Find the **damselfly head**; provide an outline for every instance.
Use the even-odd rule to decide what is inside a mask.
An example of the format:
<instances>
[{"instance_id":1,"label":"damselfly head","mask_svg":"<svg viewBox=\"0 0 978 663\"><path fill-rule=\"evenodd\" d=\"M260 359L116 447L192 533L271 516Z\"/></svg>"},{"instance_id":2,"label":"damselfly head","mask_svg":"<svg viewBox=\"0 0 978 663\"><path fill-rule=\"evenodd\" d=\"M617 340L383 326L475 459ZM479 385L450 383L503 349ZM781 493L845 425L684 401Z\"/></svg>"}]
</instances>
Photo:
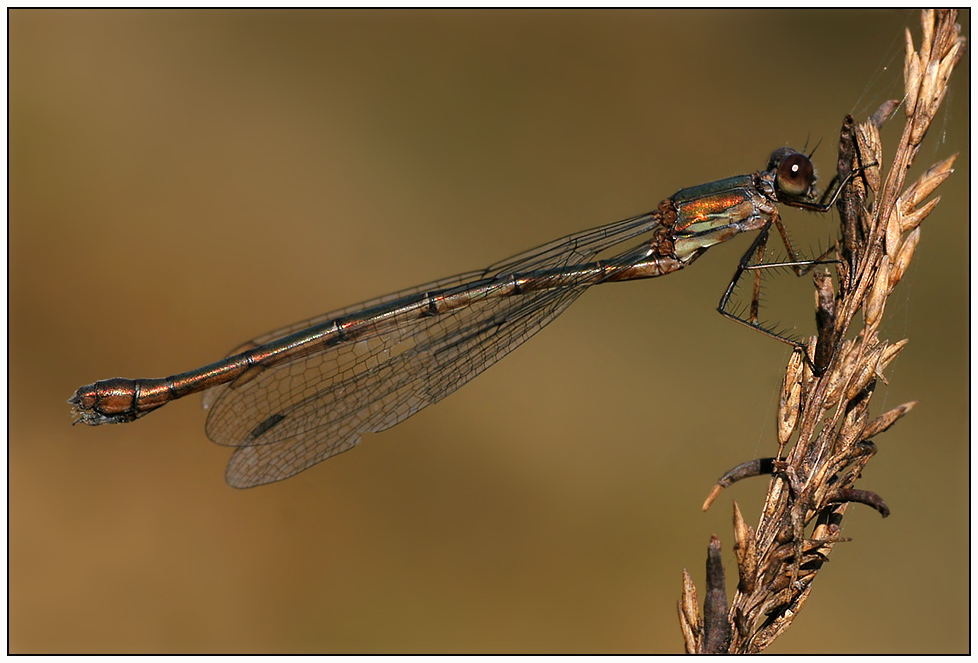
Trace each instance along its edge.
<instances>
[{"instance_id":1,"label":"damselfly head","mask_svg":"<svg viewBox=\"0 0 978 663\"><path fill-rule=\"evenodd\" d=\"M816 179L814 167L809 157L790 148L781 148L773 153L768 165L768 171L773 172L776 191L791 199L806 199L812 196Z\"/></svg>"}]
</instances>

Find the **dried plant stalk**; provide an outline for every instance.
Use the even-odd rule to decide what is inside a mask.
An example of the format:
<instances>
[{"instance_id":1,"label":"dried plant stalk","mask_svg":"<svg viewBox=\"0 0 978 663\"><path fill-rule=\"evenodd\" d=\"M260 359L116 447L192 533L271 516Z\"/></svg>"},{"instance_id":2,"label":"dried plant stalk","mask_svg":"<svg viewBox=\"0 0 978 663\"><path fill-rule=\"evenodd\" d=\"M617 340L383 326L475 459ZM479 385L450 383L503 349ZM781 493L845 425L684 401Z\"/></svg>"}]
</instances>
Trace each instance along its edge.
<instances>
[{"instance_id":1,"label":"dried plant stalk","mask_svg":"<svg viewBox=\"0 0 978 663\"><path fill-rule=\"evenodd\" d=\"M882 340L877 335L888 297L905 273L920 238L920 223L935 207L939 199L924 201L951 173L954 156L936 165L905 189L907 172L947 90L948 80L965 47L954 11L924 11L922 46L916 51L908 29L904 72L906 125L884 181L881 176L883 161L879 128L900 104L887 101L871 119L857 126L847 117L840 141L839 176L858 171L844 190L838 204L843 232L838 245L838 293L826 271L815 275L818 336L806 348L817 370L802 362L802 351L797 349L787 365L778 412L778 458L750 461L727 473L713 490L704 508L729 484L747 476L772 475L758 527L752 532L735 504L735 545L740 582L723 625L693 614L696 592L684 571L684 599L680 604L686 648L690 653L758 653L771 644L792 622L807 599L815 577L840 537L840 523L850 501L867 504L886 516L890 512L879 495L852 487L876 449L871 438L885 431L915 405L907 402L870 421L868 413L870 399L885 369L907 343ZM849 332L860 309L863 326L853 338ZM711 540L709 564L715 564L720 542ZM707 596L720 591L708 574ZM794 434L797 440L786 457L781 453Z\"/></svg>"}]
</instances>

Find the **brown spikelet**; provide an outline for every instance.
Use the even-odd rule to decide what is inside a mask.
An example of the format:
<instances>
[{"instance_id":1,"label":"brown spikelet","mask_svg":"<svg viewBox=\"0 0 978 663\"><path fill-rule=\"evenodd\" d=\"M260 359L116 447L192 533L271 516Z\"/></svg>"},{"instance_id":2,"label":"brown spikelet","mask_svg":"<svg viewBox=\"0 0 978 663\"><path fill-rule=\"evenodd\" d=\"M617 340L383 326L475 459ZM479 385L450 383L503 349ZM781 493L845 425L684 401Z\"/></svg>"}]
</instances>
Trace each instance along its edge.
<instances>
[{"instance_id":1,"label":"brown spikelet","mask_svg":"<svg viewBox=\"0 0 978 663\"><path fill-rule=\"evenodd\" d=\"M787 365L781 391L778 416L778 439L780 448L784 447L790 438L796 427L799 413L798 407L801 395L801 383L804 366L803 355L799 350L791 354Z\"/></svg>"},{"instance_id":2,"label":"brown spikelet","mask_svg":"<svg viewBox=\"0 0 978 663\"><path fill-rule=\"evenodd\" d=\"M683 633L686 651L691 654L701 653L702 634L703 626L699 611L698 599L696 589L688 572L684 568L683 573L683 585L682 594L678 606L681 625Z\"/></svg>"}]
</instances>

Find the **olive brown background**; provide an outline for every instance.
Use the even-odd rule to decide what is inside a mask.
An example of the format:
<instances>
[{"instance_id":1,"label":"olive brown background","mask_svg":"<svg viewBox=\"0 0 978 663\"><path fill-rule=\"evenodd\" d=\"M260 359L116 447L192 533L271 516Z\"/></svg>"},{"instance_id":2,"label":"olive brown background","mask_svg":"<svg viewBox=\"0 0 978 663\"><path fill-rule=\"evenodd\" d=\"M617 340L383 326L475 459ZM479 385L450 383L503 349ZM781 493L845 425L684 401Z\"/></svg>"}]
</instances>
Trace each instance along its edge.
<instances>
[{"instance_id":1,"label":"olive brown background","mask_svg":"<svg viewBox=\"0 0 978 663\"><path fill-rule=\"evenodd\" d=\"M813 159L827 181L834 167L838 128L849 111L862 120L887 98L900 98L904 26L920 37L918 13L870 11L12 11L9 15L9 644L11 652L370 652L679 652L682 644L675 608L685 566L701 588L708 536L721 536L733 591L729 500L736 498L754 523L765 486L759 479L734 486L704 515L698 507L718 475L739 462L772 453L779 376L790 349L720 318L713 309L749 239L716 247L690 269L662 279L594 288L552 325L456 395L351 451L285 482L247 491L227 488L222 471L230 451L207 442L197 396L180 401L131 425L72 428L65 401L77 386L102 378L163 376L206 364L258 333L398 289L482 266L562 235L646 211L682 187L759 169L775 147L821 144ZM968 401L969 76L967 54L913 171L961 151L936 213L927 221L912 269L888 303L886 337L911 339L874 399L875 411L918 399L917 409L883 436L860 486L881 493L894 511L889 520L860 505L850 508L843 533L854 540L836 548L798 621L770 652L963 652L968 650ZM805 334L814 329L809 281L782 277L796 295L764 314ZM788 210L785 219L806 252L836 235L838 217ZM890 157L901 115L883 138Z\"/></svg>"}]
</instances>

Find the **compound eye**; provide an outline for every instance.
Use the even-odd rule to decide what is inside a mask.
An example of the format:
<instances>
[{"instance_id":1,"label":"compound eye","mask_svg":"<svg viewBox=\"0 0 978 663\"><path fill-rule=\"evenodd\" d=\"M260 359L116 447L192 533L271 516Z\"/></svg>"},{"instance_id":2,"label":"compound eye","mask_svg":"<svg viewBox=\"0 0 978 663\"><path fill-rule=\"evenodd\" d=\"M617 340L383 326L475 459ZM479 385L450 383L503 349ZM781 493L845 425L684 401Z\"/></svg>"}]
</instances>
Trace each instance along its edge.
<instances>
[{"instance_id":1,"label":"compound eye","mask_svg":"<svg viewBox=\"0 0 978 663\"><path fill-rule=\"evenodd\" d=\"M799 153L795 153L788 156L779 163L776 176L776 185L779 190L791 197L804 197L808 194L815 181L814 168L809 158Z\"/></svg>"}]
</instances>

